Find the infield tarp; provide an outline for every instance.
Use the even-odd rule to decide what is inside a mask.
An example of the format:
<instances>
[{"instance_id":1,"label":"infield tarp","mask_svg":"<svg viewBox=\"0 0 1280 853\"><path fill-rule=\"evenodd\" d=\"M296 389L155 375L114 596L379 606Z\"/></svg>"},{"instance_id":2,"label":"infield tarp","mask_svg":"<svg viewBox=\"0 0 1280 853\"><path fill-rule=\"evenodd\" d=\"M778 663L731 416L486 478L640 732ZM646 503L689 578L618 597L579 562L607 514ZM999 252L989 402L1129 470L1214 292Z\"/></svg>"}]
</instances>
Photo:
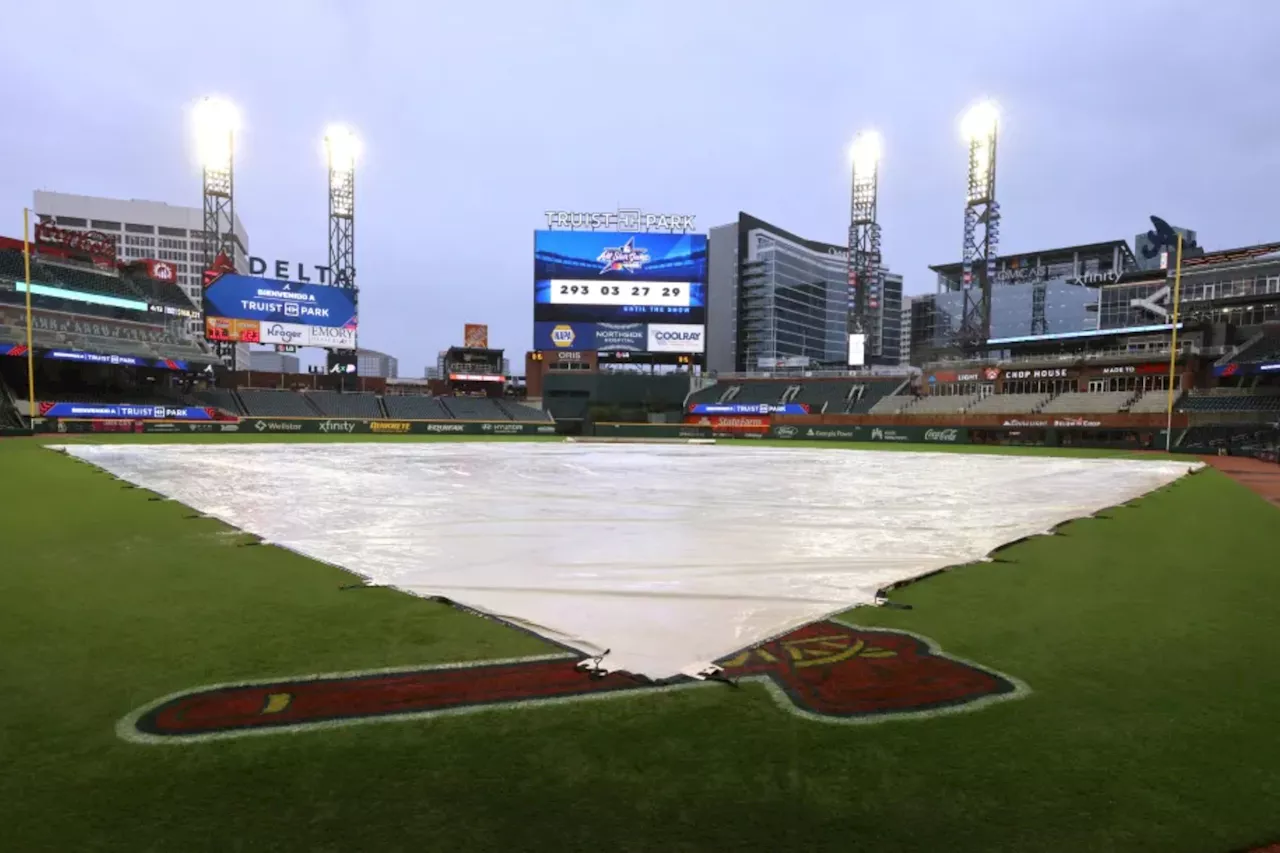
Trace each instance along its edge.
<instances>
[{"instance_id":1,"label":"infield tarp","mask_svg":"<svg viewBox=\"0 0 1280 853\"><path fill-rule=\"evenodd\" d=\"M415 594L443 596L594 656L609 650L603 665L655 678L698 673L719 658L840 610L873 602L878 589L943 568L978 560L1002 545L1158 489L1196 466L1181 462L746 447L439 444L396 445L74 445L59 449L285 548Z\"/></svg>"}]
</instances>

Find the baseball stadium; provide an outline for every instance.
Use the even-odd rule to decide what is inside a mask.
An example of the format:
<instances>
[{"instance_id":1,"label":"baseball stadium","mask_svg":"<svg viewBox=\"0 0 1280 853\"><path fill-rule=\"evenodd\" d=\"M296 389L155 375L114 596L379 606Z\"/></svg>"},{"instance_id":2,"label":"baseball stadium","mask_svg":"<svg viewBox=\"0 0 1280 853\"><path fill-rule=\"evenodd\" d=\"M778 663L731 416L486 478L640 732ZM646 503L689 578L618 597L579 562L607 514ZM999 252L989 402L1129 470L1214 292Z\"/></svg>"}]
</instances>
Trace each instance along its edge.
<instances>
[{"instance_id":1,"label":"baseball stadium","mask_svg":"<svg viewBox=\"0 0 1280 853\"><path fill-rule=\"evenodd\" d=\"M783 352L798 297L761 297L769 252L743 258L735 323L777 343L744 371L714 368L716 239L690 232L691 215L666 231L556 213L535 237L532 342L518 383L477 325L441 354L438 376L416 380L360 375L356 311L354 252L353 166L330 170L329 284L265 277L242 264L216 161L208 164L199 298L181 289L164 259L121 260L109 235L51 217L0 244L0 585L4 849L204 851L611 850L732 851L1263 851L1280 841L1280 677L1271 627L1280 604L1280 243L1216 250L1156 217L1139 237L1014 254L997 252L996 233L967 242L963 261L936 265L937 289L888 317L874 212L859 195L856 161L854 203L837 358ZM246 370L238 346L321 348L324 372ZM910 330L910 356L888 359L885 328Z\"/></svg>"}]
</instances>

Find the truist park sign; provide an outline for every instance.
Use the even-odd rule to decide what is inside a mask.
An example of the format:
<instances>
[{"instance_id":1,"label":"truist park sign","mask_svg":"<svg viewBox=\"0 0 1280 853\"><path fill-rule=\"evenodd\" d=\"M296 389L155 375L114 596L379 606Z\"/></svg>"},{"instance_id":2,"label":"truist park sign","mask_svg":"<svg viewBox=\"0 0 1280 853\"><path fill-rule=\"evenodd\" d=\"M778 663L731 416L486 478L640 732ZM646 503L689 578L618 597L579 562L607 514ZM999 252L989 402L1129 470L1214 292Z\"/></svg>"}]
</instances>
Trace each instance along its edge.
<instances>
[{"instance_id":1,"label":"truist park sign","mask_svg":"<svg viewBox=\"0 0 1280 853\"><path fill-rule=\"evenodd\" d=\"M545 211L547 229L552 230L595 230L629 232L643 232L658 231L676 233L685 233L695 231L695 215L677 214L646 213L638 209L621 209L611 212L589 212Z\"/></svg>"}]
</instances>

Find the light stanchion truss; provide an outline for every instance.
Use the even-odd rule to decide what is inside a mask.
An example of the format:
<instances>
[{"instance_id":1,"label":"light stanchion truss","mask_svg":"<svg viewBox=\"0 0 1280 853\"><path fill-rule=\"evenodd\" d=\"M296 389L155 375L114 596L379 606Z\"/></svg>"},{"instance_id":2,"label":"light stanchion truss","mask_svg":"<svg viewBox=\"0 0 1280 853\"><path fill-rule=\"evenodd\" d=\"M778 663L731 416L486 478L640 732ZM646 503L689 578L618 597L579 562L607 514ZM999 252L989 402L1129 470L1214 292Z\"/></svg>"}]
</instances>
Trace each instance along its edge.
<instances>
[{"instance_id":1,"label":"light stanchion truss","mask_svg":"<svg viewBox=\"0 0 1280 853\"><path fill-rule=\"evenodd\" d=\"M968 173L964 221L962 289L963 293L963 309L956 342L963 351L976 352L984 348L990 336L992 289L998 250L1000 213L996 195L997 142L999 121L996 107L989 102L982 102L970 109L962 123L962 130L968 145Z\"/></svg>"},{"instance_id":2,"label":"light stanchion truss","mask_svg":"<svg viewBox=\"0 0 1280 853\"><path fill-rule=\"evenodd\" d=\"M882 354L880 330L882 311L882 266L880 225L877 220L879 163L881 148L879 136L873 132L863 132L855 139L852 150L852 182L847 264L850 308L849 317L849 333L864 335L864 352L871 357Z\"/></svg>"}]
</instances>

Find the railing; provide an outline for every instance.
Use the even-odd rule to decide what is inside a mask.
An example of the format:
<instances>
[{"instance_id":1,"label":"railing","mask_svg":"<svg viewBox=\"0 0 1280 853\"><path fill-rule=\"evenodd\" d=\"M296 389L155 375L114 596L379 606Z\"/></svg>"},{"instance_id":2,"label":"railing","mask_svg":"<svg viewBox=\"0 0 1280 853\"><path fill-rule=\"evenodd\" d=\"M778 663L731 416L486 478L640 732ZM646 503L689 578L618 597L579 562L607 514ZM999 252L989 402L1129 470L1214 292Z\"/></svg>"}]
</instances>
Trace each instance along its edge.
<instances>
[{"instance_id":1,"label":"railing","mask_svg":"<svg viewBox=\"0 0 1280 853\"><path fill-rule=\"evenodd\" d=\"M1167 346L1144 349L1114 348L1083 353L1040 354L1016 355L1000 359L957 357L944 358L929 362L928 367L976 367L994 364L1011 364L1041 362L1072 362L1106 360L1120 358L1168 358L1171 348ZM1196 344L1184 343L1178 347L1180 355L1217 355L1229 349L1223 346L1209 347L1202 347Z\"/></svg>"},{"instance_id":2,"label":"railing","mask_svg":"<svg viewBox=\"0 0 1280 853\"><path fill-rule=\"evenodd\" d=\"M769 379L823 378L834 378L854 380L860 379L893 378L901 379L920 372L916 368L889 366L874 366L869 368L854 370L791 368L780 368L770 371L722 372L711 375L714 380Z\"/></svg>"}]
</instances>

